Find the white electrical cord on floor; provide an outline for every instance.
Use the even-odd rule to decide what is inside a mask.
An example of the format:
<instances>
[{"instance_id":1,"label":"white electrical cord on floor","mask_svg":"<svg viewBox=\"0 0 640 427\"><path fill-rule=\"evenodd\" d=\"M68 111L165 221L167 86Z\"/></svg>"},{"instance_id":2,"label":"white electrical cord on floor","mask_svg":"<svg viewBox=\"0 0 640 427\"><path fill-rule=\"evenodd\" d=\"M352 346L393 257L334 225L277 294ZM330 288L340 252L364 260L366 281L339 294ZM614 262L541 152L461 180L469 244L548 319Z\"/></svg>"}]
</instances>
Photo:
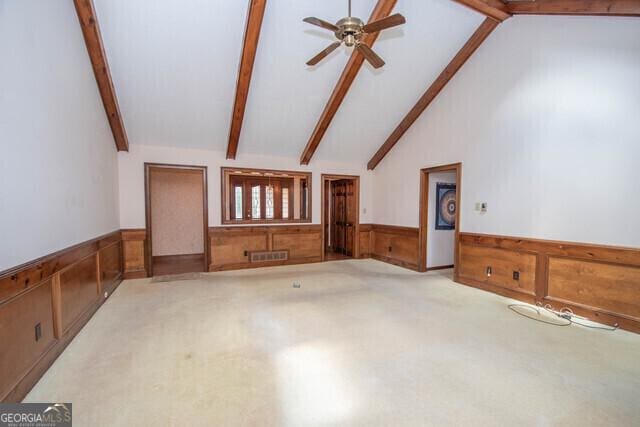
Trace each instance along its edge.
<instances>
[{"instance_id":1,"label":"white electrical cord on floor","mask_svg":"<svg viewBox=\"0 0 640 427\"><path fill-rule=\"evenodd\" d=\"M512 304L507 307L517 314L542 323L550 324L556 326L569 326L573 324L588 328L609 331L615 331L619 326L617 323L610 327L590 325L582 322L582 321L589 322L589 319L574 314L570 308L564 307L559 311L554 310L550 304L542 305L541 303L537 303L537 307L524 304ZM541 316L540 308L541 308L552 315L552 319L561 319L559 323L551 320L544 320ZM517 311L521 308L523 308L534 311L538 317L536 317Z\"/></svg>"}]
</instances>

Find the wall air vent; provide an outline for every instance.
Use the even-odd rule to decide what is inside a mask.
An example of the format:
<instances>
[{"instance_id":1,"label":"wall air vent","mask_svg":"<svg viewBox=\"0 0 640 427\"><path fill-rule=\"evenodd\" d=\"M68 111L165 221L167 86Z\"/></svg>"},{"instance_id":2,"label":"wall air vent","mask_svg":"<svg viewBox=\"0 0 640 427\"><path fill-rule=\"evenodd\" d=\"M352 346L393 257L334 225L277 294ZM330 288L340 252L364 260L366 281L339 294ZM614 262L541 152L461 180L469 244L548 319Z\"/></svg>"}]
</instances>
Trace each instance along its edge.
<instances>
[{"instance_id":1,"label":"wall air vent","mask_svg":"<svg viewBox=\"0 0 640 427\"><path fill-rule=\"evenodd\" d=\"M249 261L252 263L266 262L275 261L284 261L288 260L288 250L278 250L274 251L258 251L249 253Z\"/></svg>"}]
</instances>

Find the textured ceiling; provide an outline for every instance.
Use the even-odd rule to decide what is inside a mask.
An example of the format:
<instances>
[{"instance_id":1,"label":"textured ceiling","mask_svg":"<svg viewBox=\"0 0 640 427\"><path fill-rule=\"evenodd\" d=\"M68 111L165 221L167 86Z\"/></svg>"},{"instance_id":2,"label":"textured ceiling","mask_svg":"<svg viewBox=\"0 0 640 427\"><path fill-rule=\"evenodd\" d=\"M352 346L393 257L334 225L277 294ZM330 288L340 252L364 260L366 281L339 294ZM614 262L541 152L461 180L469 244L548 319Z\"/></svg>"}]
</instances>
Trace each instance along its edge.
<instances>
[{"instance_id":1,"label":"textured ceiling","mask_svg":"<svg viewBox=\"0 0 640 427\"><path fill-rule=\"evenodd\" d=\"M106 51L130 143L221 150L226 149L247 11L247 1L209 0L165 0L139 2L127 0L95 0ZM481 22L484 17L449 0L398 0L395 11L405 15L408 24L382 33L373 48L388 62L384 68L375 70L367 64L362 68L321 143L313 159L336 159L364 164ZM301 22L305 16L315 16L334 22L346 14L346 0L268 0L239 144L238 159L248 153L299 157L349 57L350 49L342 46L316 67L305 66L307 60L332 42L332 34ZM353 14L367 20L377 0L353 0Z\"/></svg>"}]
</instances>

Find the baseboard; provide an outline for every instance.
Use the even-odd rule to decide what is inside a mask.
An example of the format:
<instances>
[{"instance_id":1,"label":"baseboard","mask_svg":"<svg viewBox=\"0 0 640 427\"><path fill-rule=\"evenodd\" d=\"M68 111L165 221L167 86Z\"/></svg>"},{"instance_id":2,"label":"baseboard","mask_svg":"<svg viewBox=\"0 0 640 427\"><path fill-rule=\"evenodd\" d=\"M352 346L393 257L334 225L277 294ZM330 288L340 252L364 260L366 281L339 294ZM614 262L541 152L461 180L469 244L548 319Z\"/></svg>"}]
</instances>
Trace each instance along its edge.
<instances>
[{"instance_id":1,"label":"baseboard","mask_svg":"<svg viewBox=\"0 0 640 427\"><path fill-rule=\"evenodd\" d=\"M374 253L375 254L371 254L371 258L379 261L391 264L411 270L418 271L418 265L399 260L389 257L379 255Z\"/></svg>"},{"instance_id":2,"label":"baseboard","mask_svg":"<svg viewBox=\"0 0 640 427\"><path fill-rule=\"evenodd\" d=\"M426 268L426 271L433 271L438 270L449 269L454 268L454 265L452 264L450 265L445 265L430 267Z\"/></svg>"}]
</instances>

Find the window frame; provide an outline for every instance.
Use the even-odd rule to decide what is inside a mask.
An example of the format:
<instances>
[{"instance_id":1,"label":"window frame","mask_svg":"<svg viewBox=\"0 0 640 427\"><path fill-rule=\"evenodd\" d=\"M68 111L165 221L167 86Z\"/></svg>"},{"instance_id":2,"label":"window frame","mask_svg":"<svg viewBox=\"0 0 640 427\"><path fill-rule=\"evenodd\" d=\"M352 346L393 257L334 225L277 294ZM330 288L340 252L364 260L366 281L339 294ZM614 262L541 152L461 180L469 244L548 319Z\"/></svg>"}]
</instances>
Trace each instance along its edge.
<instances>
[{"instance_id":1,"label":"window frame","mask_svg":"<svg viewBox=\"0 0 640 427\"><path fill-rule=\"evenodd\" d=\"M312 223L312 174L309 172L240 168L221 167L221 224L225 225L234 224ZM266 183L271 183L274 189L274 219L266 218ZM256 185L260 185L260 219L250 218L252 210L252 193L251 188ZM306 183L300 185L299 191L300 215L306 214L306 218L294 218L295 208L294 203L295 199L294 194L295 189L294 180L297 176ZM242 188L243 219L236 219L235 192L238 187ZM282 188L288 188L288 218L281 218L282 212Z\"/></svg>"}]
</instances>

